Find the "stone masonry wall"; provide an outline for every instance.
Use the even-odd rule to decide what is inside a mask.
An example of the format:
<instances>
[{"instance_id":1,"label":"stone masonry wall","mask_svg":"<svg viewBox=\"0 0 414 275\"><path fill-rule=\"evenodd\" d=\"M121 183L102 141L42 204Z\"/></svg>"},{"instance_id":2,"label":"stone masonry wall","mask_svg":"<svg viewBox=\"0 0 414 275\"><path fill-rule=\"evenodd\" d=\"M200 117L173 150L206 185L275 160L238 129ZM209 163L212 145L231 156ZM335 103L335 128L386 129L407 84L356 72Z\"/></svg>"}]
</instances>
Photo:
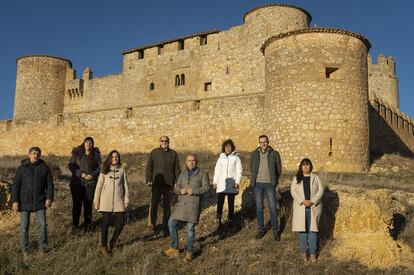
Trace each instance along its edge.
<instances>
[{"instance_id":1,"label":"stone masonry wall","mask_svg":"<svg viewBox=\"0 0 414 275\"><path fill-rule=\"evenodd\" d=\"M395 66L395 60L391 57L386 57L383 55L379 55L377 59L377 64L371 62L371 56L368 56L368 64L369 96L371 102L376 98L380 98L395 109L399 110L399 103L398 80L396 75Z\"/></svg>"},{"instance_id":2,"label":"stone masonry wall","mask_svg":"<svg viewBox=\"0 0 414 275\"><path fill-rule=\"evenodd\" d=\"M296 169L302 157L308 157L313 160L317 168L335 171L367 171L369 166L369 149L367 63L367 45L359 38L337 30L321 29L310 29L294 35L288 35L277 37L269 42L265 48L266 66L266 103L265 107L268 129L275 141L277 147L285 158L285 166L290 170Z\"/></svg>"},{"instance_id":3,"label":"stone masonry wall","mask_svg":"<svg viewBox=\"0 0 414 275\"><path fill-rule=\"evenodd\" d=\"M88 80L83 79L83 92L81 96L73 97L66 91L64 113L85 112L138 106L144 104L155 104L171 102L182 100L195 100L220 96L243 94L255 94L264 92L264 58L259 49L266 39L279 33L308 27L309 15L302 10L293 7L270 5L248 13L245 18L245 24L230 28L229 30L206 34L207 44L201 45L201 36L190 37L183 40L184 48L179 51L179 45L177 41L125 53L122 73ZM185 85L175 86L175 77L185 75ZM205 83L211 83L211 90L205 91ZM154 83L154 89L150 90L150 83ZM72 89L72 83L66 89Z\"/></svg>"},{"instance_id":4,"label":"stone masonry wall","mask_svg":"<svg viewBox=\"0 0 414 275\"><path fill-rule=\"evenodd\" d=\"M67 69L71 67L70 61L60 58L48 56L28 56L17 59L17 74L14 113L14 119L40 119L52 115L63 112L63 101L66 79Z\"/></svg>"},{"instance_id":5,"label":"stone masonry wall","mask_svg":"<svg viewBox=\"0 0 414 275\"><path fill-rule=\"evenodd\" d=\"M262 133L263 127L261 113L264 103L263 95L255 95L202 100L200 102L186 101L179 103L139 107L135 108L77 114L68 114L51 117L46 121L26 121L18 124L5 121L0 123L0 142L2 146L0 155L17 155L26 154L28 149L32 146L40 146L45 154L51 154L64 156L70 154L71 148L80 144L86 136L93 136L96 146L102 150L104 154L113 149L117 149L121 152L146 152L159 145L158 140L161 135L169 135L172 141L171 146L178 150L206 150L216 152L221 151L221 144L224 139L231 137L240 151L252 150L258 145L257 137Z\"/></svg>"}]
</instances>

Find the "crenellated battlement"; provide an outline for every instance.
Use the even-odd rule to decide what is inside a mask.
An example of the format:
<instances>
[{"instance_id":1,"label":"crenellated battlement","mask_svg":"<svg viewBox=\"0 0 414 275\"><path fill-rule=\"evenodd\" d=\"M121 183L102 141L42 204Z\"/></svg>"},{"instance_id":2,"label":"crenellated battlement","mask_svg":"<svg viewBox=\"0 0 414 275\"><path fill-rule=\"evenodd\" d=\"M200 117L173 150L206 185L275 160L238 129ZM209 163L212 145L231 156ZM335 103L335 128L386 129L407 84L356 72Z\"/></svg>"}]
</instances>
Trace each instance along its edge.
<instances>
[{"instance_id":1,"label":"crenellated battlement","mask_svg":"<svg viewBox=\"0 0 414 275\"><path fill-rule=\"evenodd\" d=\"M379 98L375 98L374 100L370 101L370 103L375 111L391 126L409 134L414 136L414 120L406 114L396 109L395 108Z\"/></svg>"}]
</instances>

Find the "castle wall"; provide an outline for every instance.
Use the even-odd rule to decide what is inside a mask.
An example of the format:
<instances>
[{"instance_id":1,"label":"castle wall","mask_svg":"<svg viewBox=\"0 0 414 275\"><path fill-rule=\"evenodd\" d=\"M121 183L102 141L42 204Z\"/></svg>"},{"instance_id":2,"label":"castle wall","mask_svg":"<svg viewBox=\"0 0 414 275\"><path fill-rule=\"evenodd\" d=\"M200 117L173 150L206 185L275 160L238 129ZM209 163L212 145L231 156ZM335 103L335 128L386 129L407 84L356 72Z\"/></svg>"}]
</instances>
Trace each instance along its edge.
<instances>
[{"instance_id":1,"label":"castle wall","mask_svg":"<svg viewBox=\"0 0 414 275\"><path fill-rule=\"evenodd\" d=\"M372 102L376 97L380 98L391 106L395 109L399 110L399 103L398 80L396 75L395 66L395 60L391 57L386 57L383 55L379 55L376 64L371 62L371 58L370 55L368 59L369 89L369 97Z\"/></svg>"},{"instance_id":2,"label":"castle wall","mask_svg":"<svg viewBox=\"0 0 414 275\"><path fill-rule=\"evenodd\" d=\"M67 70L71 67L70 61L60 58L48 56L26 56L18 59L17 64L17 73L15 99L14 112L14 119L38 119L43 118L63 112L64 95Z\"/></svg>"},{"instance_id":3,"label":"castle wall","mask_svg":"<svg viewBox=\"0 0 414 275\"><path fill-rule=\"evenodd\" d=\"M369 149L367 63L367 44L359 38L343 31L324 29L310 29L301 33L276 37L265 44L266 70L266 102L264 111L267 117L268 132L275 141L275 145L285 158L284 163L287 169L296 169L302 157L308 157L313 160L317 168L335 171L346 171L357 172L366 171L369 166Z\"/></svg>"},{"instance_id":4,"label":"castle wall","mask_svg":"<svg viewBox=\"0 0 414 275\"><path fill-rule=\"evenodd\" d=\"M65 103L65 112L86 112L97 110L137 106L141 104L157 104L180 100L194 100L234 94L252 94L264 92L264 58L260 51L263 42L271 36L279 33L303 28L307 28L311 16L301 9L284 6L274 6L270 5L250 12L245 17L245 24L224 31L206 34L207 44L201 44L201 35L183 39L183 49L179 49L180 41L174 41L163 44L124 53L123 70L121 74L92 79L84 81L82 97L72 98L66 92ZM185 85L175 85L175 77L185 75ZM206 88L207 83L211 83L211 88ZM150 89L152 82L154 89Z\"/></svg>"},{"instance_id":5,"label":"castle wall","mask_svg":"<svg viewBox=\"0 0 414 275\"><path fill-rule=\"evenodd\" d=\"M410 157L414 157L414 121L406 115L388 106L387 104L376 99L370 102L369 108L370 128L370 145L372 159L382 156L384 154L389 154L394 153Z\"/></svg>"},{"instance_id":6,"label":"castle wall","mask_svg":"<svg viewBox=\"0 0 414 275\"><path fill-rule=\"evenodd\" d=\"M96 145L105 153L117 148L120 152L146 152L159 145L158 140L161 135L169 135L172 141L171 146L178 150L206 150L219 153L222 141L227 138L232 138L240 151L253 150L258 144L257 138L262 132L263 126L261 114L264 103L263 95L247 96L230 97L202 100L198 102L186 101L162 105L145 106L129 109L127 108L107 111L78 114L65 114L61 116L50 117L46 120L38 121L24 121L18 123L5 121L0 122L0 142L2 146L0 155L17 155L26 154L28 149L32 146L40 146L44 153L63 156L69 155L72 147L79 145L86 136L92 136L95 140Z\"/></svg>"}]
</instances>

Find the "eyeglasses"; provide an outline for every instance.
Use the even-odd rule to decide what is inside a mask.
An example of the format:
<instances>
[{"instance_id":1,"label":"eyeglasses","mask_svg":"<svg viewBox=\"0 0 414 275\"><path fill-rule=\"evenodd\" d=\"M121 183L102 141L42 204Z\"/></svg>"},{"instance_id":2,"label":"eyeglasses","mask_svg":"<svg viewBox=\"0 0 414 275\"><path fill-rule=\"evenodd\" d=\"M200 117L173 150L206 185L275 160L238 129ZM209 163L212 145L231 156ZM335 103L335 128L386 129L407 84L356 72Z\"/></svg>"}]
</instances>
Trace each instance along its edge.
<instances>
[{"instance_id":1,"label":"eyeglasses","mask_svg":"<svg viewBox=\"0 0 414 275\"><path fill-rule=\"evenodd\" d=\"M169 142L169 140L160 140L160 142Z\"/></svg>"}]
</instances>

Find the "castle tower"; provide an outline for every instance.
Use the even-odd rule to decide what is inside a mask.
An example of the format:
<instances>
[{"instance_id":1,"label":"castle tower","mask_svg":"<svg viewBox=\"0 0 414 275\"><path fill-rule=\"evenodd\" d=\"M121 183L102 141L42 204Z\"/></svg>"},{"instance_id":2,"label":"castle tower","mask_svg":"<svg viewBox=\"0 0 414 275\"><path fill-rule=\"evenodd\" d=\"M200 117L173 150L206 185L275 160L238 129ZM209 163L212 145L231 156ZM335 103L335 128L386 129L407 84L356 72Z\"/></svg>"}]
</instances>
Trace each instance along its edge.
<instances>
[{"instance_id":1,"label":"castle tower","mask_svg":"<svg viewBox=\"0 0 414 275\"><path fill-rule=\"evenodd\" d=\"M245 75L244 79L246 82L245 87L245 91L264 91L264 73L265 71L263 54L260 52L260 48L267 39L278 34L308 28L311 18L310 13L299 7L291 5L281 4L270 4L258 7L251 10L244 15L243 35L245 40L244 46L245 56Z\"/></svg>"},{"instance_id":2,"label":"castle tower","mask_svg":"<svg viewBox=\"0 0 414 275\"><path fill-rule=\"evenodd\" d=\"M30 55L17 58L17 74L15 98L14 113L14 119L42 119L54 114L63 113L65 86L67 76L67 72L72 66L71 61L58 57L42 55Z\"/></svg>"},{"instance_id":3,"label":"castle tower","mask_svg":"<svg viewBox=\"0 0 414 275\"><path fill-rule=\"evenodd\" d=\"M398 80L396 76L395 62L392 56L386 58L384 55L380 54L377 59L377 63L375 64L371 62L371 58L369 55L368 62L368 68L369 78L368 76L369 97L371 101L376 97L377 97L384 101L399 111L399 103Z\"/></svg>"},{"instance_id":4,"label":"castle tower","mask_svg":"<svg viewBox=\"0 0 414 275\"><path fill-rule=\"evenodd\" d=\"M266 122L265 126L266 132L270 134L271 143L280 151L285 168L292 170L296 170L301 159L309 156L318 170L361 172L367 170L369 166L368 88L367 71L367 52L370 47L369 41L363 36L343 30L320 28L310 28L275 36L266 41L262 48L266 61L265 81L266 85L265 115Z\"/></svg>"}]
</instances>

